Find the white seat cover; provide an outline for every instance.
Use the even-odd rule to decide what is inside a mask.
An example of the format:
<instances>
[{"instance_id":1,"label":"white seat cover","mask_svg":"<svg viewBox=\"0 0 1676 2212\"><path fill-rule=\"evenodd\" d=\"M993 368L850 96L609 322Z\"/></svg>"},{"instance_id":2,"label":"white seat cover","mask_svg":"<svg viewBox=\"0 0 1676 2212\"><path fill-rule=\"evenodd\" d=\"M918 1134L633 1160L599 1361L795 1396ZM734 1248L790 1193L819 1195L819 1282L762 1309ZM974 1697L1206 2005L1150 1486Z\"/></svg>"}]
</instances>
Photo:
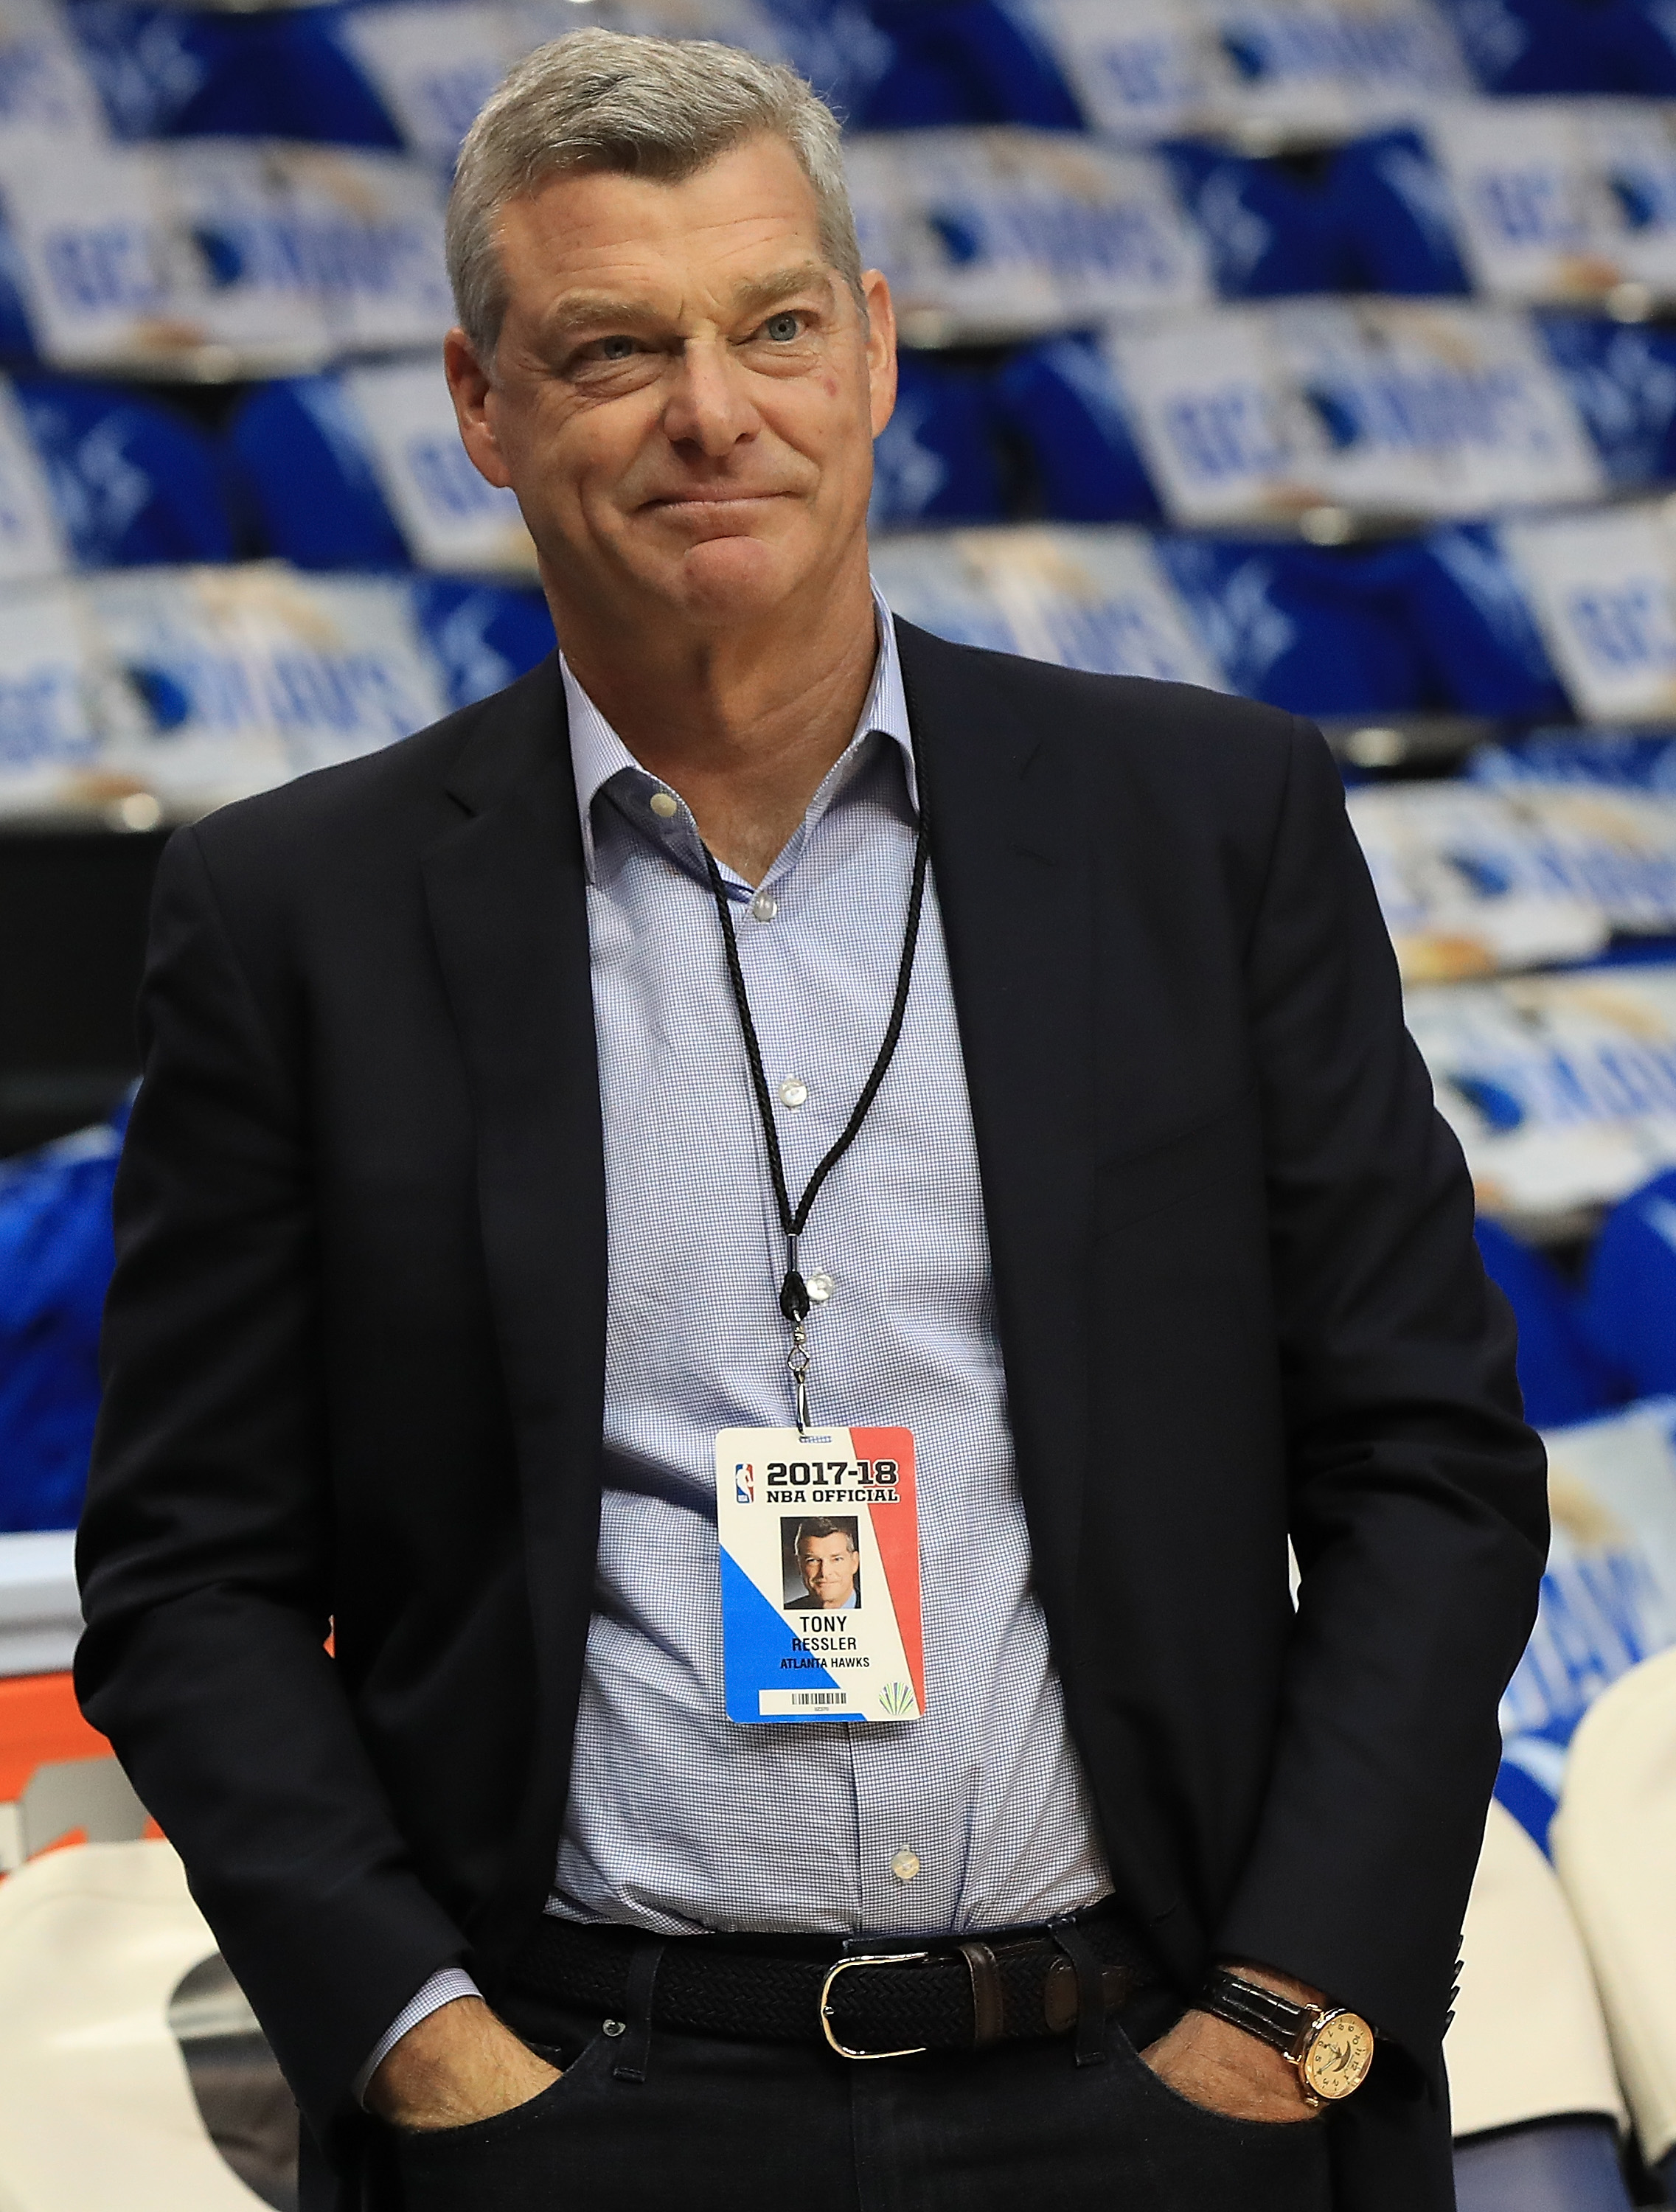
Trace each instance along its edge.
<instances>
[{"instance_id":1,"label":"white seat cover","mask_svg":"<svg viewBox=\"0 0 1676 2212\"><path fill-rule=\"evenodd\" d=\"M1622 2125L1625 2116L1586 1952L1558 1881L1539 1847L1498 1802L1492 1802L1463 1932L1463 1964L1454 2020L1444 2045L1456 2137L1562 2114L1599 2113Z\"/></svg>"},{"instance_id":2,"label":"white seat cover","mask_svg":"<svg viewBox=\"0 0 1676 2212\"><path fill-rule=\"evenodd\" d=\"M1622 1677L1594 1703L1573 1738L1560 1809L1552 1832L1556 1863L1588 1946L1606 2014L1618 2066L1644 2154L1655 2165L1676 2146L1676 1649L1649 1659Z\"/></svg>"},{"instance_id":3,"label":"white seat cover","mask_svg":"<svg viewBox=\"0 0 1676 2212\"><path fill-rule=\"evenodd\" d=\"M217 1948L188 1893L179 1859L166 1842L143 1842L77 1846L39 1856L0 1883L0 2212L257 2212L262 2203L223 2160L206 2134L167 2009L180 1978Z\"/></svg>"}]
</instances>

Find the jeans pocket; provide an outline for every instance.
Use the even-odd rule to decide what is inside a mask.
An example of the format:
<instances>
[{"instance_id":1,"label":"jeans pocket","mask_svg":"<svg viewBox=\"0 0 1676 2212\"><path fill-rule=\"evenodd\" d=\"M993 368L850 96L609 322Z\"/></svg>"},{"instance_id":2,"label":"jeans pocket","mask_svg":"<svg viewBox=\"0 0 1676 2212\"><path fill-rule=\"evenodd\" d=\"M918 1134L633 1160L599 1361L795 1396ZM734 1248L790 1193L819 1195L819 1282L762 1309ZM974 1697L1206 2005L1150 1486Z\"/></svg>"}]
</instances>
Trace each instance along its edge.
<instances>
[{"instance_id":1,"label":"jeans pocket","mask_svg":"<svg viewBox=\"0 0 1676 2212\"><path fill-rule=\"evenodd\" d=\"M525 2154L535 2157L548 2134L562 2127L567 2106L581 2096L605 2040L597 2034L557 2078L531 2099L484 2119L454 2127L430 2130L392 2129L396 2165L410 2198L416 2195L412 2186L422 2175L460 2173L522 2161ZM557 2063L557 2054L533 2045L551 2063Z\"/></svg>"},{"instance_id":2,"label":"jeans pocket","mask_svg":"<svg viewBox=\"0 0 1676 2212\"><path fill-rule=\"evenodd\" d=\"M1272 2143L1278 2150L1290 2146L1302 2155L1325 2157L1325 2111L1294 2119L1263 2120L1226 2114L1199 2104L1176 2090L1152 2069L1133 2045L1118 2032L1112 2036L1113 2054L1121 2065L1133 2071L1139 2090L1185 2124L1199 2124L1207 2132L1220 2133L1230 2144L1242 2141L1255 2144Z\"/></svg>"}]
</instances>

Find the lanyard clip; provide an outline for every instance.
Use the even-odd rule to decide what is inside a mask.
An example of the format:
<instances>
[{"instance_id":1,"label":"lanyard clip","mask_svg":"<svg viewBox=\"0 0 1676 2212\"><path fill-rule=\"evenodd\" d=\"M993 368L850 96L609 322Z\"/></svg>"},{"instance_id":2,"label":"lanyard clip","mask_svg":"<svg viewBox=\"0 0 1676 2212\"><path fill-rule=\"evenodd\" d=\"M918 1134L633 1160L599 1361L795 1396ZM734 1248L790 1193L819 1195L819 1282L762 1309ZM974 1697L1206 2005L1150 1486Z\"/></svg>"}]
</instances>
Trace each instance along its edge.
<instances>
[{"instance_id":1,"label":"lanyard clip","mask_svg":"<svg viewBox=\"0 0 1676 2212\"><path fill-rule=\"evenodd\" d=\"M796 1401L796 1424L799 1436L807 1432L809 1425L806 1378L810 1363L805 1325L812 1303L799 1267L799 1237L795 1234L787 1234L787 1269L778 1299L782 1314L792 1326L792 1348L786 1363L793 1381Z\"/></svg>"},{"instance_id":2,"label":"lanyard clip","mask_svg":"<svg viewBox=\"0 0 1676 2212\"><path fill-rule=\"evenodd\" d=\"M806 1379L810 1364L805 1330L800 1320L794 1324L792 1331L792 1348L786 1363L793 1381L796 1402L796 1425L799 1436L805 1434L810 1427Z\"/></svg>"}]
</instances>

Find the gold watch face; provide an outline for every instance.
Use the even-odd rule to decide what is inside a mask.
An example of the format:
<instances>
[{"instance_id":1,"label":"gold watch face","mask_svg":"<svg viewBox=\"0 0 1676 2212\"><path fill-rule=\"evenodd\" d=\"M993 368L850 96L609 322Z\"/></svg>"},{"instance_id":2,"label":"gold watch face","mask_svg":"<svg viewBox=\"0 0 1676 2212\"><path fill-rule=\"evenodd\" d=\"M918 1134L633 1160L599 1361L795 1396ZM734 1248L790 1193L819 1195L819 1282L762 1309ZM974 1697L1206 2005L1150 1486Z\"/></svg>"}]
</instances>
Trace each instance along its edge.
<instances>
[{"instance_id":1,"label":"gold watch face","mask_svg":"<svg viewBox=\"0 0 1676 2212\"><path fill-rule=\"evenodd\" d=\"M1374 2038L1367 2023L1355 2013L1344 2010L1330 2014L1319 2025L1300 2065L1305 2087L1324 2101L1346 2098L1364 2081L1374 2058Z\"/></svg>"}]
</instances>

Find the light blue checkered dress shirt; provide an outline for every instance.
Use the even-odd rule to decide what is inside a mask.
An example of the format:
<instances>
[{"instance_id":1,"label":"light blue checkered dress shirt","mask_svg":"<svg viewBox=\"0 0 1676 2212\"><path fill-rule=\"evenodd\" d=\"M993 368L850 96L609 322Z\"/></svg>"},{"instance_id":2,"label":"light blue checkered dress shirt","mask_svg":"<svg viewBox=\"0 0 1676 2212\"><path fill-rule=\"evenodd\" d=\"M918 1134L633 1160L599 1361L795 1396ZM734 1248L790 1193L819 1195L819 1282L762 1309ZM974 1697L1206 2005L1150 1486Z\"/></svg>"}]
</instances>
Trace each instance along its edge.
<instances>
[{"instance_id":1,"label":"light blue checkered dress shirt","mask_svg":"<svg viewBox=\"0 0 1676 2212\"><path fill-rule=\"evenodd\" d=\"M786 1254L698 832L683 804L665 817L650 802L667 789L637 764L565 667L563 674L586 863L608 1196L609 1268L603 1504L595 1595L552 1913L666 1932L710 1930L932 1935L1033 1923L1093 1904L1110 1889L1038 1603L1010 1434L975 1147L934 882L928 886L908 1015L895 1060L859 1136L817 1197L801 1249L804 1273L829 1274L835 1288L810 1317L811 1413L819 1424L908 1425L916 1439L928 1711L912 1723L738 1725L725 1718L714 1468L718 1430L792 1421L787 1330L776 1302ZM865 1085L889 1017L911 878L918 791L894 630L881 601L877 672L857 732L760 888L723 871L794 1203ZM456 1971L422 1990L373 2057L427 2010L471 1985ZM778 1095L795 1078L808 1095L794 1108Z\"/></svg>"}]
</instances>

